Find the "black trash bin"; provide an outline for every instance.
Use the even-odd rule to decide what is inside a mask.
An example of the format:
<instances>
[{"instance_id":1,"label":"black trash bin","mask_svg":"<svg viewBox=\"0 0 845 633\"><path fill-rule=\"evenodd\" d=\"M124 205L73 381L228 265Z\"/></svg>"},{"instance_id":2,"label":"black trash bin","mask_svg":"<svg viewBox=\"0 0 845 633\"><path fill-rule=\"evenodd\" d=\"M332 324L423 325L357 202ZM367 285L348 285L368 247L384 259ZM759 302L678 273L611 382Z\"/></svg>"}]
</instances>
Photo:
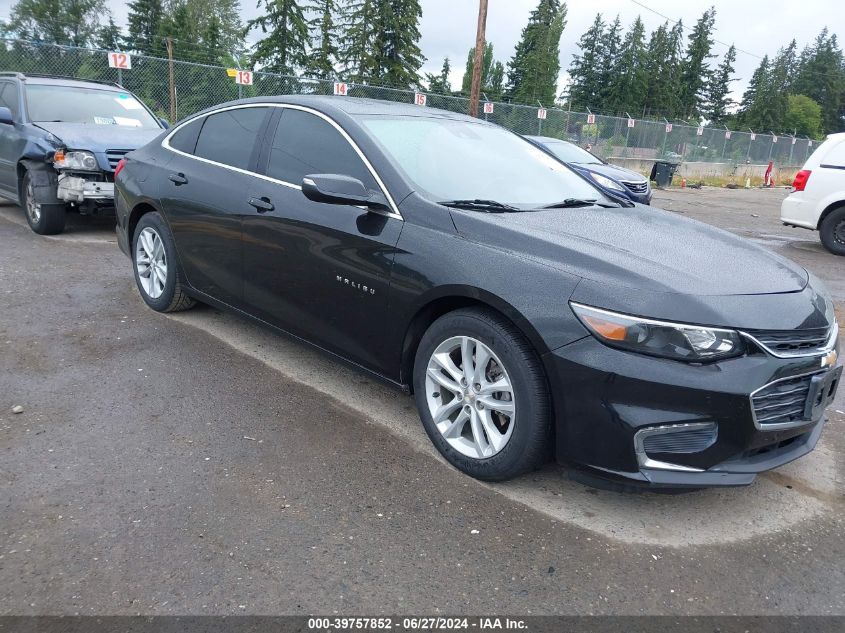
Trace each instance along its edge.
<instances>
[{"instance_id":1,"label":"black trash bin","mask_svg":"<svg viewBox=\"0 0 845 633\"><path fill-rule=\"evenodd\" d=\"M650 176L650 180L654 181L658 187L663 188L670 186L674 175L679 165L678 164L665 161L656 161L653 166Z\"/></svg>"}]
</instances>

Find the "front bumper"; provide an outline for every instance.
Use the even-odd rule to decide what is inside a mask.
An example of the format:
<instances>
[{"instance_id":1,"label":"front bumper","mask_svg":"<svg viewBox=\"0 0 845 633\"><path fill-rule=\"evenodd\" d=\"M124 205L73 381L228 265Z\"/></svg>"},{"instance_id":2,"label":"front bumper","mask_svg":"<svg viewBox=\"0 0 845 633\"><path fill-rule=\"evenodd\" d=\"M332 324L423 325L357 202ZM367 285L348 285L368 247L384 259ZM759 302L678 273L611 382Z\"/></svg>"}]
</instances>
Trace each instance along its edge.
<instances>
[{"instance_id":1,"label":"front bumper","mask_svg":"<svg viewBox=\"0 0 845 633\"><path fill-rule=\"evenodd\" d=\"M63 173L58 175L57 197L66 202L81 204L89 200L98 203L113 204L114 196L114 183L90 179L80 176Z\"/></svg>"},{"instance_id":2,"label":"front bumper","mask_svg":"<svg viewBox=\"0 0 845 633\"><path fill-rule=\"evenodd\" d=\"M654 488L695 488L715 486L738 486L750 484L758 473L783 465L813 450L819 438L824 422L824 406L831 401L839 380L828 380L820 406L807 408L811 419L798 419L785 426L759 428L755 421L755 407L751 395L765 385L791 376L818 375L833 378L842 368L822 368L819 357L777 358L760 350L741 357L706 365L693 365L612 349L589 336L549 353L545 358L552 382L556 420L556 459L605 479ZM658 429L715 428L712 439L693 451L686 440L644 453L641 431Z\"/></svg>"}]
</instances>

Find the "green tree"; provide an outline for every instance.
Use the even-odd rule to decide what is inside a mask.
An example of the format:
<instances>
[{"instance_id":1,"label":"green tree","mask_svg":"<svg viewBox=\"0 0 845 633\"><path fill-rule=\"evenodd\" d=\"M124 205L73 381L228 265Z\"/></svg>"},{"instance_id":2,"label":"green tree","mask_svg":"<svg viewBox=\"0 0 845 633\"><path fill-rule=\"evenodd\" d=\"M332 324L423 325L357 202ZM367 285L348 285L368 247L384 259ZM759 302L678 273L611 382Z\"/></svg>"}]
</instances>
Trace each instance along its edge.
<instances>
[{"instance_id":1,"label":"green tree","mask_svg":"<svg viewBox=\"0 0 845 633\"><path fill-rule=\"evenodd\" d=\"M451 70L450 62L448 56L444 60L440 73L436 75L429 73L426 74L426 81L428 84L428 90L431 92L441 94L449 94L451 91L451 84L449 78L449 74Z\"/></svg>"},{"instance_id":2,"label":"green tree","mask_svg":"<svg viewBox=\"0 0 845 633\"><path fill-rule=\"evenodd\" d=\"M487 41L482 57L481 80L480 79L481 92L485 93L489 99L496 100L500 99L504 89L504 65L495 59L493 43ZM465 70L462 80L461 91L466 95L470 94L475 54L474 46L468 52Z\"/></svg>"},{"instance_id":3,"label":"green tree","mask_svg":"<svg viewBox=\"0 0 845 633\"><path fill-rule=\"evenodd\" d=\"M714 42L711 36L715 21L715 8L711 7L702 16L693 28L689 36L687 49L681 67L680 99L679 100L680 114L687 118L697 118L701 116L710 74L708 60L713 57L711 53Z\"/></svg>"},{"instance_id":4,"label":"green tree","mask_svg":"<svg viewBox=\"0 0 845 633\"><path fill-rule=\"evenodd\" d=\"M301 4L296 0L258 0L258 7L265 6L263 14L247 23L247 29L260 28L264 37L255 44L252 60L263 65L263 70L283 74L292 74L307 65L307 49L309 42L309 34L308 27Z\"/></svg>"},{"instance_id":5,"label":"green tree","mask_svg":"<svg viewBox=\"0 0 845 633\"><path fill-rule=\"evenodd\" d=\"M620 49L605 107L616 113L638 113L643 109L648 90L649 71L647 50L645 44L645 30L642 20L638 16L625 36Z\"/></svg>"},{"instance_id":6,"label":"green tree","mask_svg":"<svg viewBox=\"0 0 845 633\"><path fill-rule=\"evenodd\" d=\"M731 45L722 61L711 75L707 90L706 108L704 114L713 124L723 124L728 116L728 110L734 103L730 96L730 84L736 80L733 76L736 57L736 46Z\"/></svg>"},{"instance_id":7,"label":"green tree","mask_svg":"<svg viewBox=\"0 0 845 633\"><path fill-rule=\"evenodd\" d=\"M123 38L121 30L114 21L113 17L109 14L107 23L100 28L97 34L96 46L103 49L110 51L120 50L123 45Z\"/></svg>"},{"instance_id":8,"label":"green tree","mask_svg":"<svg viewBox=\"0 0 845 633\"><path fill-rule=\"evenodd\" d=\"M371 78L392 86L411 88L419 86L419 71L425 60L419 47L420 32L419 27L422 11L419 0L378 0L376 13L377 25L373 57L373 72Z\"/></svg>"},{"instance_id":9,"label":"green tree","mask_svg":"<svg viewBox=\"0 0 845 633\"><path fill-rule=\"evenodd\" d=\"M845 104L845 65L842 52L839 47L836 35L831 35L826 27L817 37L812 45L802 53L798 71L793 84L793 92L806 95L818 103L822 109L823 129L825 133L832 133L843 129L843 104Z\"/></svg>"},{"instance_id":10,"label":"green tree","mask_svg":"<svg viewBox=\"0 0 845 633\"><path fill-rule=\"evenodd\" d=\"M559 55L560 38L565 25L566 5L557 0L540 0L538 6L530 15L528 23L523 30L514 55L508 65L508 91L515 102L534 103L539 102L551 105L555 101L557 94L557 78L560 70Z\"/></svg>"},{"instance_id":11,"label":"green tree","mask_svg":"<svg viewBox=\"0 0 845 633\"><path fill-rule=\"evenodd\" d=\"M106 14L105 0L20 0L11 8L10 19L6 28L17 38L64 45L70 45L83 47L91 45L95 42L100 29L100 20L102 15Z\"/></svg>"},{"instance_id":12,"label":"green tree","mask_svg":"<svg viewBox=\"0 0 845 633\"><path fill-rule=\"evenodd\" d=\"M622 47L622 36L623 28L618 14L612 23L609 23L599 46L601 52L599 64L599 84L598 101L596 106L599 110L606 111L613 109L614 91L614 84L619 61L620 52Z\"/></svg>"},{"instance_id":13,"label":"green tree","mask_svg":"<svg viewBox=\"0 0 845 633\"><path fill-rule=\"evenodd\" d=\"M311 11L315 16L308 22L313 48L310 52L307 67L307 72L310 76L322 79L332 78L335 74L335 65L338 59L337 30L334 21L334 16L337 11L335 0L316 0L315 4L311 6Z\"/></svg>"},{"instance_id":14,"label":"green tree","mask_svg":"<svg viewBox=\"0 0 845 633\"><path fill-rule=\"evenodd\" d=\"M339 57L345 76L352 81L361 82L376 75L374 52L376 35L378 8L378 0L347 0L340 10L339 25L340 32L339 41Z\"/></svg>"},{"instance_id":15,"label":"green tree","mask_svg":"<svg viewBox=\"0 0 845 633\"><path fill-rule=\"evenodd\" d=\"M822 134L822 107L809 97L802 95L789 95L787 109L784 118L784 129L798 135L804 135L814 138L820 138Z\"/></svg>"},{"instance_id":16,"label":"green tree","mask_svg":"<svg viewBox=\"0 0 845 633\"><path fill-rule=\"evenodd\" d=\"M577 43L579 52L574 54L568 72L570 77L569 94L569 100L573 108L579 110L601 108L600 97L603 86L602 82L603 46L605 27L601 14L599 12L589 28L581 37Z\"/></svg>"},{"instance_id":17,"label":"green tree","mask_svg":"<svg viewBox=\"0 0 845 633\"><path fill-rule=\"evenodd\" d=\"M126 40L128 48L142 54L159 54L162 48L157 38L159 36L162 23L163 11L162 0L132 0L128 5L128 36Z\"/></svg>"},{"instance_id":18,"label":"green tree","mask_svg":"<svg viewBox=\"0 0 845 633\"><path fill-rule=\"evenodd\" d=\"M772 75L771 71L772 65L768 56L765 56L753 74L741 102L739 114L739 119L743 125L758 131L765 131L774 130L778 127L779 115L772 106L774 99L774 84L771 79Z\"/></svg>"}]
</instances>

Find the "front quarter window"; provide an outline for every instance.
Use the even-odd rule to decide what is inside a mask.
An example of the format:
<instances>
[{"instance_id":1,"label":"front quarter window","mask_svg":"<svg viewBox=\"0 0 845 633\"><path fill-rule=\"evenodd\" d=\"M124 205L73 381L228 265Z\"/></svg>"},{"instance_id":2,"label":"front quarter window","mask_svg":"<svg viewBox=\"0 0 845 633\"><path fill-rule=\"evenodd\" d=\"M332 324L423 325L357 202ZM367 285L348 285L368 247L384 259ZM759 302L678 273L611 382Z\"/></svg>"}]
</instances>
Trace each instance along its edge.
<instances>
[{"instance_id":1,"label":"front quarter window","mask_svg":"<svg viewBox=\"0 0 845 633\"><path fill-rule=\"evenodd\" d=\"M492 200L522 208L537 208L569 198L602 200L602 194L578 175L542 150L515 134L497 126L472 121L423 117L395 117L384 116L364 118L362 124L422 194L435 201L466 199Z\"/></svg>"}]
</instances>

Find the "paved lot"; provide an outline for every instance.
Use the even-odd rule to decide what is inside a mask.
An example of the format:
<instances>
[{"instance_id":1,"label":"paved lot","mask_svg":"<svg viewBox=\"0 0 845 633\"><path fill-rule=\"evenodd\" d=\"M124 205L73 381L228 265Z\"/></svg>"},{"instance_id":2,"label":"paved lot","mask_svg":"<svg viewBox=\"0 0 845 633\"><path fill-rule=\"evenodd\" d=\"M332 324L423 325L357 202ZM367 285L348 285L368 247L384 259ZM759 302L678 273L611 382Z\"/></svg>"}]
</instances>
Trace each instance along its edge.
<instances>
[{"instance_id":1,"label":"paved lot","mask_svg":"<svg viewBox=\"0 0 845 633\"><path fill-rule=\"evenodd\" d=\"M411 399L333 363L304 347L206 307L174 317L152 313L137 297L126 258L118 252L109 222L75 221L66 234L48 239L32 234L16 206L4 205L0 215L0 614L371 613L439 612L671 614L845 613L845 459L845 394L840 393L819 448L809 457L761 477L751 488L675 495L618 495L570 483L556 466L504 485L485 485L460 475L436 456L419 426ZM837 299L841 323L845 318L845 261L823 252L814 233L779 226L777 213L784 191L677 190L657 193L655 203L755 239L802 264L825 280ZM10 414L19 403L25 413Z\"/></svg>"}]
</instances>

